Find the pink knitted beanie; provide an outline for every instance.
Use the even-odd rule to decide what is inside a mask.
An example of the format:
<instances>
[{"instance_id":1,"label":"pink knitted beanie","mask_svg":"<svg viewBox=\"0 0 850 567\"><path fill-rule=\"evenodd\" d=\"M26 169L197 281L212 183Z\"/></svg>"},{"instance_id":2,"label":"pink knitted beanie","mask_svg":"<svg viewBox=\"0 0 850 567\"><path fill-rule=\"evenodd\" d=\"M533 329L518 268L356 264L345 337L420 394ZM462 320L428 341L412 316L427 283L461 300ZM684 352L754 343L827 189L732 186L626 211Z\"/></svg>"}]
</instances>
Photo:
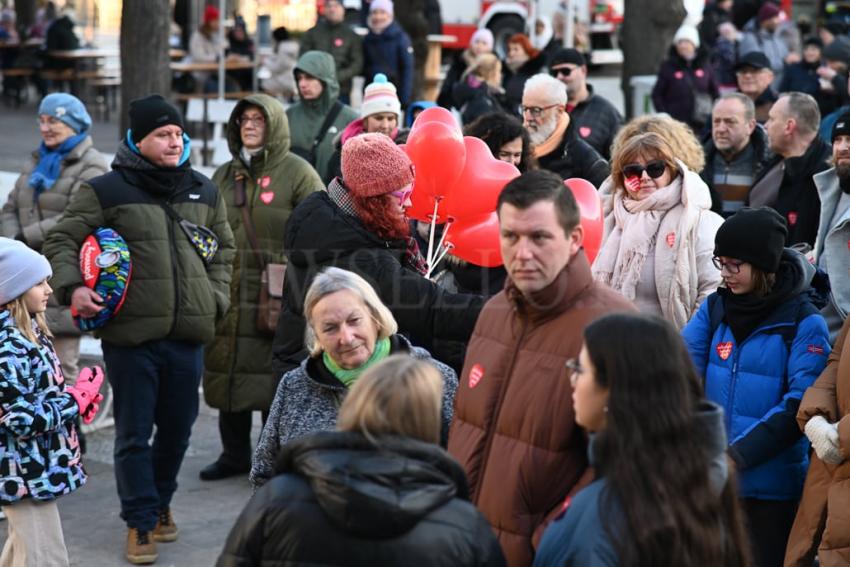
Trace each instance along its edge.
<instances>
[{"instance_id":1,"label":"pink knitted beanie","mask_svg":"<svg viewBox=\"0 0 850 567\"><path fill-rule=\"evenodd\" d=\"M350 139L343 145L341 159L342 176L345 185L354 197L369 197L381 195L399 190L412 183L414 177L412 163L406 153L394 143L390 137L377 133L359 135Z\"/></svg>"}]
</instances>

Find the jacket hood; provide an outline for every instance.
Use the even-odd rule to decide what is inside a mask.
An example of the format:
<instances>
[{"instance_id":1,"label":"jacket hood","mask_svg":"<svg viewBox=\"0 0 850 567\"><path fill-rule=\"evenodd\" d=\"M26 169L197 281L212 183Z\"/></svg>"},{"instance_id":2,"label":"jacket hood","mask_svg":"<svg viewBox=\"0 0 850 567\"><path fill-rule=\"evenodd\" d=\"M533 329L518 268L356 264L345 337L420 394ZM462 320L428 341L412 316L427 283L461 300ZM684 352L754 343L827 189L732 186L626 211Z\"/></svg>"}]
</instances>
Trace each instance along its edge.
<instances>
[{"instance_id":1,"label":"jacket hood","mask_svg":"<svg viewBox=\"0 0 850 567\"><path fill-rule=\"evenodd\" d=\"M426 101L416 101L410 104L406 113L405 118L405 126L409 128L411 127L414 121L414 116L417 111L422 111L429 108L436 107L437 103L430 101Z\"/></svg>"},{"instance_id":2,"label":"jacket hood","mask_svg":"<svg viewBox=\"0 0 850 567\"><path fill-rule=\"evenodd\" d=\"M302 99L299 103L311 106L316 106L324 113L338 99L340 88L336 76L336 71L334 59L329 53L318 51L308 51L299 58L293 73L302 71L320 80L324 86L322 94L316 101L306 101Z\"/></svg>"},{"instance_id":3,"label":"jacket hood","mask_svg":"<svg viewBox=\"0 0 850 567\"><path fill-rule=\"evenodd\" d=\"M266 140L262 152L265 157L266 164L276 161L289 152L291 144L289 122L282 104L276 99L265 94L253 94L240 100L235 107L228 121L227 129L228 147L234 159L240 159L240 152L242 148L240 129L237 123L239 118L248 106L258 107L266 117Z\"/></svg>"},{"instance_id":4,"label":"jacket hood","mask_svg":"<svg viewBox=\"0 0 850 567\"><path fill-rule=\"evenodd\" d=\"M724 413L722 407L707 400L702 400L695 411L696 432L698 437L697 441L705 450L709 463L709 480L716 495L721 494L728 478L728 465L726 456L727 444L727 437L725 427Z\"/></svg>"},{"instance_id":5,"label":"jacket hood","mask_svg":"<svg viewBox=\"0 0 850 567\"><path fill-rule=\"evenodd\" d=\"M796 295L805 292L808 298L816 308L821 309L826 306L829 301L830 289L829 279L826 273L808 261L806 257L794 248L784 248L780 262L780 271L788 270L793 272L795 279L792 293Z\"/></svg>"},{"instance_id":6,"label":"jacket hood","mask_svg":"<svg viewBox=\"0 0 850 567\"><path fill-rule=\"evenodd\" d=\"M407 532L432 511L456 497L468 499L468 491L463 470L448 454L437 445L403 437L383 436L374 444L362 435L354 432L323 432L299 438L282 449L276 465L276 473L293 473L306 477L321 508L339 529L363 537L380 539L397 537Z\"/></svg>"}]
</instances>

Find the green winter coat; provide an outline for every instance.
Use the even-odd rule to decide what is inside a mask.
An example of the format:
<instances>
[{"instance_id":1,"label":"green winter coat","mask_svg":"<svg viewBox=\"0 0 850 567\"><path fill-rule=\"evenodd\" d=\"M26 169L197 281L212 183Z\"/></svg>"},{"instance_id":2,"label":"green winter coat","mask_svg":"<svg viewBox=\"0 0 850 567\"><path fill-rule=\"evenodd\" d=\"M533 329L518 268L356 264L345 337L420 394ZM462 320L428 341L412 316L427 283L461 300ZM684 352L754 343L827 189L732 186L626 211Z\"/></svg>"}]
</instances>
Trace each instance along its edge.
<instances>
[{"instance_id":1,"label":"green winter coat","mask_svg":"<svg viewBox=\"0 0 850 567\"><path fill-rule=\"evenodd\" d=\"M343 95L349 95L354 77L361 74L363 67L363 40L345 21L338 24L332 24L323 18L312 28L301 37L300 54L315 50L330 53L334 59L336 67L336 77Z\"/></svg>"},{"instance_id":2,"label":"green winter coat","mask_svg":"<svg viewBox=\"0 0 850 567\"><path fill-rule=\"evenodd\" d=\"M309 194L323 189L322 181L306 161L290 152L290 133L288 120L281 104L274 98L259 93L241 100L234 109L228 124L228 142L233 159L217 169L213 177L227 207L228 220L235 237L237 249L230 288L230 308L217 326L215 338L206 350L203 388L206 402L211 406L225 411L268 410L273 399L280 377L273 374L271 361L273 335L260 332L256 327L256 311L261 271L246 234L241 208L235 205L235 176L245 176L247 200L260 249L267 262L285 263L283 240L288 219L293 209ZM262 151L252 158L249 168L240 156L242 145L237 119L249 105L259 107L266 116L266 143Z\"/></svg>"},{"instance_id":3,"label":"green winter coat","mask_svg":"<svg viewBox=\"0 0 850 567\"><path fill-rule=\"evenodd\" d=\"M73 291L83 285L78 256L83 241L98 227L109 227L118 232L128 244L133 267L124 302L119 313L94 334L103 341L122 346L136 346L154 340L168 339L203 344L213 339L216 319L224 315L228 307L231 269L235 249L224 203L217 189L210 180L185 164L173 170L158 168L130 149L123 141L112 164L113 171L83 183L59 222L48 233L43 249L53 268L51 283L59 303L69 306ZM179 216L191 222L208 227L218 238L219 248L208 267L176 220L171 220L159 202L168 201Z\"/></svg>"},{"instance_id":4,"label":"green winter coat","mask_svg":"<svg viewBox=\"0 0 850 567\"><path fill-rule=\"evenodd\" d=\"M291 140L292 146L306 153L311 147L328 113L339 96L339 85L336 78L334 59L330 54L318 51L310 51L300 56L294 72L302 71L320 80L324 87L320 97L312 101L301 100L288 108L286 112L292 133ZM352 121L360 117L358 112L344 104L343 107L317 147L315 168L326 184L330 182L328 165L334 153L334 138Z\"/></svg>"}]
</instances>

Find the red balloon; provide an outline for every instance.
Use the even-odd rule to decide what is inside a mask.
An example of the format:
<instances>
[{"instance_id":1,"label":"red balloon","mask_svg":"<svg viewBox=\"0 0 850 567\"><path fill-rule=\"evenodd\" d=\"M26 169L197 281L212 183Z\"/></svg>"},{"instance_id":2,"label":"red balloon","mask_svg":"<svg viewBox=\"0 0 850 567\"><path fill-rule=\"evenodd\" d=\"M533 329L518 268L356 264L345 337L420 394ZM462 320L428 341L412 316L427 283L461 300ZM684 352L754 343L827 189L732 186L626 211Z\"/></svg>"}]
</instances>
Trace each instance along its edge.
<instances>
[{"instance_id":1,"label":"red balloon","mask_svg":"<svg viewBox=\"0 0 850 567\"><path fill-rule=\"evenodd\" d=\"M413 207L408 214L417 218L432 214L435 197L443 196L462 173L466 160L466 152L462 136L443 123L433 121L422 124L419 128L412 131L404 148L414 165L414 178L412 199Z\"/></svg>"},{"instance_id":2,"label":"red balloon","mask_svg":"<svg viewBox=\"0 0 850 567\"><path fill-rule=\"evenodd\" d=\"M494 267L503 265L500 248L499 235L499 223L497 213L494 211L487 214L479 215L463 220L457 220L451 224L444 240L454 246L450 253L474 265L486 267Z\"/></svg>"},{"instance_id":3,"label":"red balloon","mask_svg":"<svg viewBox=\"0 0 850 567\"><path fill-rule=\"evenodd\" d=\"M592 263L597 255L602 243L603 225L602 203L597 190L589 181L579 178L571 178L564 181L565 186L571 190L579 207L581 215L581 223L584 233L583 245L588 260Z\"/></svg>"},{"instance_id":4,"label":"red balloon","mask_svg":"<svg viewBox=\"0 0 850 567\"><path fill-rule=\"evenodd\" d=\"M521 174L514 165L495 159L485 142L478 138L466 136L463 140L466 152L465 168L446 195L445 210L447 215L460 219L495 211L499 194L508 182Z\"/></svg>"},{"instance_id":5,"label":"red balloon","mask_svg":"<svg viewBox=\"0 0 850 567\"><path fill-rule=\"evenodd\" d=\"M462 135L460 126L452 113L446 109L438 106L426 109L417 116L411 128L410 136L413 136L419 127L421 127L425 124L435 122L441 123L453 130L462 138Z\"/></svg>"}]
</instances>

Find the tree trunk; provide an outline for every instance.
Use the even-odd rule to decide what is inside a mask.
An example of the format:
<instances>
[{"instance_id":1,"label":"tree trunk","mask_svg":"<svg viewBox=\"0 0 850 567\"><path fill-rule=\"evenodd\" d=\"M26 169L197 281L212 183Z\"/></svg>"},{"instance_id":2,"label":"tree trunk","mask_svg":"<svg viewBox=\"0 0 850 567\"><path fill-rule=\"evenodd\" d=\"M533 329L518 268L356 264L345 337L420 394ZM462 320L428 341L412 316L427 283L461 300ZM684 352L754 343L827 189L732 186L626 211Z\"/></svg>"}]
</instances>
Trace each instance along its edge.
<instances>
[{"instance_id":1,"label":"tree trunk","mask_svg":"<svg viewBox=\"0 0 850 567\"><path fill-rule=\"evenodd\" d=\"M14 5L17 18L16 23L17 29L21 38L26 38L26 30L35 23L35 19L37 11L37 7L36 0L15 0Z\"/></svg>"},{"instance_id":2,"label":"tree trunk","mask_svg":"<svg viewBox=\"0 0 850 567\"><path fill-rule=\"evenodd\" d=\"M394 9L395 17L399 24L410 37L414 53L414 66L415 64L413 91L409 102L413 102L421 99L425 84L425 63L427 58L428 48L427 36L428 30L428 22L425 17L424 12L425 4L424 0L396 0ZM370 83L372 78L367 78L366 84Z\"/></svg>"},{"instance_id":3,"label":"tree trunk","mask_svg":"<svg viewBox=\"0 0 850 567\"><path fill-rule=\"evenodd\" d=\"M168 37L169 39L170 13L169 0L123 0L120 35L121 67L121 103L120 136L125 132L129 123L128 112L130 100L153 94L160 94L166 98L170 96L171 78Z\"/></svg>"}]
</instances>

